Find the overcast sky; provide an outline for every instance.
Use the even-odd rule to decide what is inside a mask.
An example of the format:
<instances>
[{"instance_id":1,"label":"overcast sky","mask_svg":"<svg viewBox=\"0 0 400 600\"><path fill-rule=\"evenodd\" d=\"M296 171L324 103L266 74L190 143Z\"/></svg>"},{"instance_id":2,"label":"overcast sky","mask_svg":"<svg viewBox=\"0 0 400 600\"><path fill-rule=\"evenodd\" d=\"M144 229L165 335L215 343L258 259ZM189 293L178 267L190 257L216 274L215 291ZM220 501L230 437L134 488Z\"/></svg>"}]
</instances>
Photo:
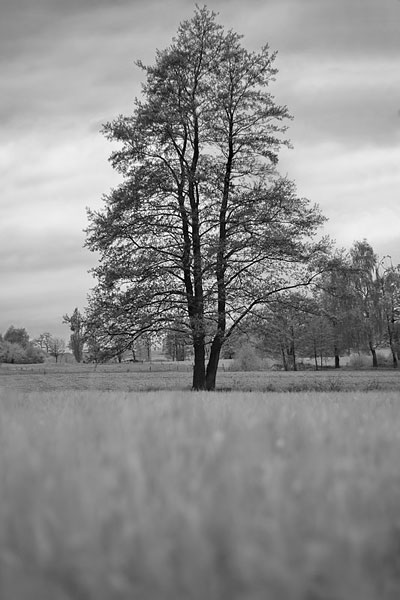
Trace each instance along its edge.
<instances>
[{"instance_id":1,"label":"overcast sky","mask_svg":"<svg viewBox=\"0 0 400 600\"><path fill-rule=\"evenodd\" d=\"M167 47L181 20L191 17L195 3L185 0L0 0L0 332L4 333L10 324L27 329L32 338L44 331L67 338L70 332L61 322L63 314L85 306L87 293L96 282L87 272L95 263L95 256L83 247L87 207L100 208L102 196L120 181L108 163L111 146L99 133L101 124L120 114L129 114L140 89L141 72L133 65L137 58L151 64L156 49ZM266 42L278 53L276 65L280 71L272 90L279 104L287 104L294 117L288 133L295 149L281 154L280 171L296 181L299 194L319 204L329 220L326 230L341 246L350 247L354 240L367 239L380 256L390 253L397 264L400 260L400 0L216 0L208 2L209 8L219 12L220 23L244 35L244 46L256 50Z\"/></svg>"}]
</instances>

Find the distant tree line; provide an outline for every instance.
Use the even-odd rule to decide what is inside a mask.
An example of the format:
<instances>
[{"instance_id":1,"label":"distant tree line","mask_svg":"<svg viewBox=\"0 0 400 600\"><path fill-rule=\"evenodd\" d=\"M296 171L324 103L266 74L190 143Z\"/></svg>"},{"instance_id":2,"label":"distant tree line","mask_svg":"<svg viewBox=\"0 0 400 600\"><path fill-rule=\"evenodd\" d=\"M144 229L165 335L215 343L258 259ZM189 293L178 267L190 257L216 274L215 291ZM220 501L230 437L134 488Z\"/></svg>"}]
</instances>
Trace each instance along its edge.
<instances>
[{"instance_id":1,"label":"distant tree line","mask_svg":"<svg viewBox=\"0 0 400 600\"><path fill-rule=\"evenodd\" d=\"M333 252L328 266L310 285L272 295L267 302L250 310L232 335L226 341L221 352L222 358L236 358L240 355L242 363L248 368L261 365L260 358L271 357L283 370L298 370L305 360L317 370L325 367L330 360L335 368L341 367L341 357L356 353L362 355L369 354L373 368L379 367L379 350L388 350L393 368L398 368L400 348L400 265L393 265L390 257L379 258L367 240L355 242L349 251ZM194 360L189 321L183 314L155 336L145 332L138 336L126 313L119 328L112 327L108 321L116 307L107 306L103 298L95 297L82 315L76 308L72 317L64 316L64 322L70 322L72 331L70 348L79 347L74 357L81 357L85 348L85 361L105 362L111 359L122 361L132 352L132 360L151 358L151 344L156 343L168 359L175 361ZM209 357L213 336L213 321L205 322L205 357Z\"/></svg>"},{"instance_id":2,"label":"distant tree line","mask_svg":"<svg viewBox=\"0 0 400 600\"><path fill-rule=\"evenodd\" d=\"M29 335L25 328L17 328L11 325L3 336L0 333L0 362L13 364L40 363L44 361L44 357L39 348L29 339Z\"/></svg>"},{"instance_id":3,"label":"distant tree line","mask_svg":"<svg viewBox=\"0 0 400 600\"><path fill-rule=\"evenodd\" d=\"M57 363L59 359L65 352L65 343L63 339L53 336L48 332L41 334L38 338L31 340L29 335L25 328L18 328L13 325L10 325L3 337L0 333L0 363L19 364L26 364L43 363L47 356L53 356Z\"/></svg>"},{"instance_id":4,"label":"distant tree line","mask_svg":"<svg viewBox=\"0 0 400 600\"><path fill-rule=\"evenodd\" d=\"M241 330L226 348L226 355L234 356L238 349L249 342L259 355L269 356L279 360L284 370L298 370L300 360L311 358L315 369L322 368L328 358L333 358L335 368L339 368L341 357L349 353L370 354L371 366L375 368L379 366L378 349L390 351L390 359L393 367L398 369L400 348L400 265L393 265L389 256L379 259L368 242L364 240L355 242L351 250L336 257L336 265L322 276L314 286L303 292L293 291L274 299L260 311L254 312L242 325Z\"/></svg>"},{"instance_id":5,"label":"distant tree line","mask_svg":"<svg viewBox=\"0 0 400 600\"><path fill-rule=\"evenodd\" d=\"M105 331L99 314L86 311L83 315L76 307L71 315L65 314L63 318L63 323L69 325L71 333L68 345L78 363L83 362L105 363L111 360L119 362L123 360L140 361L147 361L151 360L152 339L151 335L144 332L141 336L132 336L123 331L111 336Z\"/></svg>"}]
</instances>

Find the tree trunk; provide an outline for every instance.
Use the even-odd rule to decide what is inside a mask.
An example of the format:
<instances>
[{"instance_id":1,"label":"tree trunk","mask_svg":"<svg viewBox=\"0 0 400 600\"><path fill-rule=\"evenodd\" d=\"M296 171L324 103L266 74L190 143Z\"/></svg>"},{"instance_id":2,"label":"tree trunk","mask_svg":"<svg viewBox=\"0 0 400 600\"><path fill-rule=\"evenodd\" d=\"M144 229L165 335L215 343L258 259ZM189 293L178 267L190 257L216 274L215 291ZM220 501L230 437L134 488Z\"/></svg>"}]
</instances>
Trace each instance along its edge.
<instances>
[{"instance_id":1,"label":"tree trunk","mask_svg":"<svg viewBox=\"0 0 400 600\"><path fill-rule=\"evenodd\" d=\"M371 342L370 341L369 345L372 356L373 365L373 368L377 368L378 366L378 361L377 357L376 350L373 346Z\"/></svg>"},{"instance_id":2,"label":"tree trunk","mask_svg":"<svg viewBox=\"0 0 400 600\"><path fill-rule=\"evenodd\" d=\"M290 353L292 357L292 361L293 371L297 371L296 354L295 341L295 337L294 328L295 327L291 326L291 340Z\"/></svg>"},{"instance_id":3,"label":"tree trunk","mask_svg":"<svg viewBox=\"0 0 400 600\"><path fill-rule=\"evenodd\" d=\"M340 359L339 350L335 345L334 352L334 365L335 369L341 368L340 367Z\"/></svg>"},{"instance_id":4,"label":"tree trunk","mask_svg":"<svg viewBox=\"0 0 400 600\"><path fill-rule=\"evenodd\" d=\"M318 358L316 345L314 343L314 356L315 366L315 370L318 371Z\"/></svg>"},{"instance_id":5,"label":"tree trunk","mask_svg":"<svg viewBox=\"0 0 400 600\"><path fill-rule=\"evenodd\" d=\"M198 391L206 389L206 382L205 359L205 355L204 338L199 340L195 340L193 344L194 352L194 360L193 377L192 388L194 391Z\"/></svg>"},{"instance_id":6,"label":"tree trunk","mask_svg":"<svg viewBox=\"0 0 400 600\"><path fill-rule=\"evenodd\" d=\"M211 348L210 356L208 361L206 373L206 387L207 391L214 391L216 386L216 377L219 361L222 344L219 339L214 339Z\"/></svg>"},{"instance_id":7,"label":"tree trunk","mask_svg":"<svg viewBox=\"0 0 400 600\"><path fill-rule=\"evenodd\" d=\"M281 346L281 351L283 367L285 371L288 371L288 367L286 354L284 346Z\"/></svg>"},{"instance_id":8,"label":"tree trunk","mask_svg":"<svg viewBox=\"0 0 400 600\"><path fill-rule=\"evenodd\" d=\"M387 323L389 342L390 347L392 355L393 363L393 368L398 368L398 356L394 346L394 331L395 321L393 317L390 321L388 317L387 319Z\"/></svg>"},{"instance_id":9,"label":"tree trunk","mask_svg":"<svg viewBox=\"0 0 400 600\"><path fill-rule=\"evenodd\" d=\"M297 368L296 355L294 346L293 345L292 352L293 370L293 371L297 371Z\"/></svg>"}]
</instances>

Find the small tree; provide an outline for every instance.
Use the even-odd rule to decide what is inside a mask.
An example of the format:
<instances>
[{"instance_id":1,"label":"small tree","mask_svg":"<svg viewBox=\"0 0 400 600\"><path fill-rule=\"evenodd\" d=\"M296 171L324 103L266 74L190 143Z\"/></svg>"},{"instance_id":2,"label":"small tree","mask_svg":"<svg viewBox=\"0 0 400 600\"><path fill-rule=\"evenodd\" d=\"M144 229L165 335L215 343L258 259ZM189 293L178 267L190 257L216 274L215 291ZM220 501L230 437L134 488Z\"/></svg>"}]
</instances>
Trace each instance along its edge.
<instances>
[{"instance_id":1,"label":"small tree","mask_svg":"<svg viewBox=\"0 0 400 600\"><path fill-rule=\"evenodd\" d=\"M49 332L45 332L41 334L34 341L33 339L33 343L47 354L50 354L50 349L52 337L50 333Z\"/></svg>"},{"instance_id":2,"label":"small tree","mask_svg":"<svg viewBox=\"0 0 400 600\"><path fill-rule=\"evenodd\" d=\"M287 293L275 298L261 311L256 314L252 324L253 331L258 335L263 351L272 356L281 359L283 369L296 371L298 367L298 358L308 356L310 352L310 345L313 344L313 354L316 340L311 340L311 324L312 320L318 312L318 308L310 295L306 296L296 291Z\"/></svg>"},{"instance_id":3,"label":"small tree","mask_svg":"<svg viewBox=\"0 0 400 600\"><path fill-rule=\"evenodd\" d=\"M187 348L191 343L188 326L183 321L176 320L175 324L168 330L163 341L163 346L165 354L173 361L184 361L187 353Z\"/></svg>"},{"instance_id":4,"label":"small tree","mask_svg":"<svg viewBox=\"0 0 400 600\"><path fill-rule=\"evenodd\" d=\"M0 342L0 362L3 363L20 364L25 362L25 357L26 355L25 350L20 344L7 341L8 340L4 340Z\"/></svg>"},{"instance_id":5,"label":"small tree","mask_svg":"<svg viewBox=\"0 0 400 600\"><path fill-rule=\"evenodd\" d=\"M66 347L65 342L63 339L55 337L51 337L49 343L49 354L55 358L56 362L57 363L58 363L58 359L59 357L64 355Z\"/></svg>"},{"instance_id":6,"label":"small tree","mask_svg":"<svg viewBox=\"0 0 400 600\"><path fill-rule=\"evenodd\" d=\"M72 351L74 355L75 359L78 363L82 362L83 354L83 350L85 342L85 322L83 317L76 307L73 313L70 317L67 313L63 318L63 323L69 324L72 333L70 337L69 347Z\"/></svg>"},{"instance_id":7,"label":"small tree","mask_svg":"<svg viewBox=\"0 0 400 600\"><path fill-rule=\"evenodd\" d=\"M6 332L4 336L4 340L12 344L19 344L23 348L27 348L29 341L29 335L25 328L15 328L12 324Z\"/></svg>"},{"instance_id":8,"label":"small tree","mask_svg":"<svg viewBox=\"0 0 400 600\"><path fill-rule=\"evenodd\" d=\"M20 344L4 340L0 342L0 363L22 364L39 363L43 363L43 353L34 347L32 343L28 343L26 347L21 346Z\"/></svg>"}]
</instances>

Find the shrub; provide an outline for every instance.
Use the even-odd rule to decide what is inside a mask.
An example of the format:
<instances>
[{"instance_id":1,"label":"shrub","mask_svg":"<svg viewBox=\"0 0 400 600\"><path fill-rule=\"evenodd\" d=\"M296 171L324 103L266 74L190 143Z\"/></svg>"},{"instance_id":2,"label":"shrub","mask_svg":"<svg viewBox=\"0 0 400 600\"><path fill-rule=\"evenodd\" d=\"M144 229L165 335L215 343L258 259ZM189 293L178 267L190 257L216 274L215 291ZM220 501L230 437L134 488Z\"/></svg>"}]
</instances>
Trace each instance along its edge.
<instances>
[{"instance_id":1,"label":"shrub","mask_svg":"<svg viewBox=\"0 0 400 600\"><path fill-rule=\"evenodd\" d=\"M255 371L264 370L265 366L262 359L252 345L247 343L247 344L242 345L240 349L236 352L234 360L229 370L238 371Z\"/></svg>"},{"instance_id":2,"label":"shrub","mask_svg":"<svg viewBox=\"0 0 400 600\"><path fill-rule=\"evenodd\" d=\"M348 364L350 368L357 369L367 368L372 366L372 357L364 354L354 354L350 356L350 358Z\"/></svg>"},{"instance_id":3,"label":"shrub","mask_svg":"<svg viewBox=\"0 0 400 600\"><path fill-rule=\"evenodd\" d=\"M29 343L24 347L17 343L6 341L0 341L0 363L27 364L40 363L44 362L43 352L36 348L30 343Z\"/></svg>"}]
</instances>

